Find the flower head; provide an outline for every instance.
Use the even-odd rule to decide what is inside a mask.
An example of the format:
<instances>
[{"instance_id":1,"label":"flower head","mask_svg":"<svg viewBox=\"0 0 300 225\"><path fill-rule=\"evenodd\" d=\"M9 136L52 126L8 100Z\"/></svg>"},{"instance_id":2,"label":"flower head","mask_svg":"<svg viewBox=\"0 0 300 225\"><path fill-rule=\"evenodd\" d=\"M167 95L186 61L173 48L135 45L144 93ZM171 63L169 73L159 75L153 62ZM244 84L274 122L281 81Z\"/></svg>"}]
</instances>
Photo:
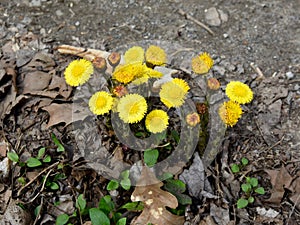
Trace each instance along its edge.
<instances>
[{"instance_id":1,"label":"flower head","mask_svg":"<svg viewBox=\"0 0 300 225\"><path fill-rule=\"evenodd\" d=\"M207 84L209 88L209 89L214 90L218 90L220 87L220 83L217 79L212 77L213 78L210 78L207 80Z\"/></svg>"},{"instance_id":2,"label":"flower head","mask_svg":"<svg viewBox=\"0 0 300 225\"><path fill-rule=\"evenodd\" d=\"M134 79L144 74L144 65L140 63L134 63L130 64L118 65L113 73L113 78L117 80L119 82L126 84L130 82Z\"/></svg>"},{"instance_id":3,"label":"flower head","mask_svg":"<svg viewBox=\"0 0 300 225\"><path fill-rule=\"evenodd\" d=\"M225 91L225 92L229 99L236 102L240 104L243 104L251 102L253 98L253 93L249 86L239 81L231 81L231 82L227 84Z\"/></svg>"},{"instance_id":4,"label":"flower head","mask_svg":"<svg viewBox=\"0 0 300 225\"><path fill-rule=\"evenodd\" d=\"M186 121L188 124L189 125L194 127L195 126L199 123L200 123L200 118L198 114L199 113L193 112L195 113L188 114L186 117Z\"/></svg>"},{"instance_id":5,"label":"flower head","mask_svg":"<svg viewBox=\"0 0 300 225\"><path fill-rule=\"evenodd\" d=\"M80 60L75 60L70 63L67 67L64 73L65 79L67 84L71 86L76 86L84 84L87 80L88 81L91 75L94 71L92 63L90 61L83 59L78 59Z\"/></svg>"},{"instance_id":6,"label":"flower head","mask_svg":"<svg viewBox=\"0 0 300 225\"><path fill-rule=\"evenodd\" d=\"M116 86L113 90L113 95L114 93L117 97L121 97L129 93L128 92L128 91L126 87L122 85L120 85Z\"/></svg>"},{"instance_id":7,"label":"flower head","mask_svg":"<svg viewBox=\"0 0 300 225\"><path fill-rule=\"evenodd\" d=\"M147 110L147 105L146 101L144 97L138 94L129 94L124 96L123 96L118 103L117 108L118 114L119 112L119 117L126 123L134 123L138 122L143 119L144 116Z\"/></svg>"},{"instance_id":8,"label":"flower head","mask_svg":"<svg viewBox=\"0 0 300 225\"><path fill-rule=\"evenodd\" d=\"M96 115L102 115L109 112L111 109L113 105L113 97L108 93L104 91L99 91L101 92L97 92L90 98L89 103L89 107L92 113L93 113Z\"/></svg>"},{"instance_id":9,"label":"flower head","mask_svg":"<svg viewBox=\"0 0 300 225\"><path fill-rule=\"evenodd\" d=\"M146 127L150 132L155 133L159 133L167 129L168 124L168 120L169 118L166 112L162 110L152 110L146 117L145 123Z\"/></svg>"},{"instance_id":10,"label":"flower head","mask_svg":"<svg viewBox=\"0 0 300 225\"><path fill-rule=\"evenodd\" d=\"M167 56L164 50L159 47L154 45L150 45L148 49L147 48L145 56L146 58L146 62L155 66L155 65L159 66L164 65L167 61Z\"/></svg>"},{"instance_id":11,"label":"flower head","mask_svg":"<svg viewBox=\"0 0 300 225\"><path fill-rule=\"evenodd\" d=\"M195 73L200 74L204 74L208 72L211 68L213 65L213 61L209 54L205 52L197 56L192 59L192 69Z\"/></svg>"},{"instance_id":12,"label":"flower head","mask_svg":"<svg viewBox=\"0 0 300 225\"><path fill-rule=\"evenodd\" d=\"M184 80L177 78L163 84L161 87L160 93L159 93L161 101L168 107L177 107L181 106L184 102L184 100L189 89L190 89L188 85Z\"/></svg>"},{"instance_id":13,"label":"flower head","mask_svg":"<svg viewBox=\"0 0 300 225\"><path fill-rule=\"evenodd\" d=\"M231 127L237 123L242 114L242 110L241 106L237 103L233 101L226 101L228 102L224 102L219 109L219 114L222 120L226 125L231 126Z\"/></svg>"},{"instance_id":14,"label":"flower head","mask_svg":"<svg viewBox=\"0 0 300 225\"><path fill-rule=\"evenodd\" d=\"M134 46L132 47L125 52L124 56L125 64L133 63L138 62L142 63L144 60L144 52L143 48L142 48L139 46Z\"/></svg>"}]
</instances>

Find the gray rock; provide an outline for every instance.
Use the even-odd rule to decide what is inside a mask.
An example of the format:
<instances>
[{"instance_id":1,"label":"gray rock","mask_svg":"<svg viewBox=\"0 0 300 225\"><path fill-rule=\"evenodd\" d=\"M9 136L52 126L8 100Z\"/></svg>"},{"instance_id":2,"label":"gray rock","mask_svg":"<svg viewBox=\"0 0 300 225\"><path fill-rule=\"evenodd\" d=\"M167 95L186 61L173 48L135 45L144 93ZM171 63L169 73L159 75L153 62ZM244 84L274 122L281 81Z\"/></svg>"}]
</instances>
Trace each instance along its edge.
<instances>
[{"instance_id":1,"label":"gray rock","mask_svg":"<svg viewBox=\"0 0 300 225\"><path fill-rule=\"evenodd\" d=\"M224 67L216 65L216 66L213 67L213 71L214 71L222 76L224 76L226 71L226 69Z\"/></svg>"},{"instance_id":2,"label":"gray rock","mask_svg":"<svg viewBox=\"0 0 300 225\"><path fill-rule=\"evenodd\" d=\"M287 71L289 72L285 72L287 73L285 74L287 79L289 80L294 78L294 74L290 71Z\"/></svg>"},{"instance_id":3,"label":"gray rock","mask_svg":"<svg viewBox=\"0 0 300 225\"><path fill-rule=\"evenodd\" d=\"M216 7L211 7L205 11L205 17L206 23L212 26L220 26L223 22L227 22L228 20L228 15L221 10L214 8Z\"/></svg>"}]
</instances>

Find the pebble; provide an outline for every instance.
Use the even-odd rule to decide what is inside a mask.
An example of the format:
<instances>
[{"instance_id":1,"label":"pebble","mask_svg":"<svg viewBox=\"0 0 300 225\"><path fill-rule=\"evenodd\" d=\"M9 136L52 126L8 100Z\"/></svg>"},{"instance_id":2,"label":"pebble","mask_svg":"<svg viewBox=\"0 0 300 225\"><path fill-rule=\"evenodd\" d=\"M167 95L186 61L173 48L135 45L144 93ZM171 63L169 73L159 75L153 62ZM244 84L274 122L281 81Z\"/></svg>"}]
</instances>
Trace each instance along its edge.
<instances>
[{"instance_id":1,"label":"pebble","mask_svg":"<svg viewBox=\"0 0 300 225\"><path fill-rule=\"evenodd\" d=\"M228 20L228 15L221 10L214 8L216 7L212 7L206 10L205 11L205 17L206 23L212 26L220 26L223 22L227 22Z\"/></svg>"},{"instance_id":2,"label":"pebble","mask_svg":"<svg viewBox=\"0 0 300 225\"><path fill-rule=\"evenodd\" d=\"M75 23L75 26L79 26L80 24L79 20L78 22L77 20Z\"/></svg>"},{"instance_id":3,"label":"pebble","mask_svg":"<svg viewBox=\"0 0 300 225\"><path fill-rule=\"evenodd\" d=\"M288 80L289 80L294 78L294 74L290 71L288 71L287 73L286 71L286 76Z\"/></svg>"},{"instance_id":4,"label":"pebble","mask_svg":"<svg viewBox=\"0 0 300 225\"><path fill-rule=\"evenodd\" d=\"M216 65L216 66L213 67L213 71L214 71L220 75L223 76L225 75L226 69L224 67Z\"/></svg>"}]
</instances>

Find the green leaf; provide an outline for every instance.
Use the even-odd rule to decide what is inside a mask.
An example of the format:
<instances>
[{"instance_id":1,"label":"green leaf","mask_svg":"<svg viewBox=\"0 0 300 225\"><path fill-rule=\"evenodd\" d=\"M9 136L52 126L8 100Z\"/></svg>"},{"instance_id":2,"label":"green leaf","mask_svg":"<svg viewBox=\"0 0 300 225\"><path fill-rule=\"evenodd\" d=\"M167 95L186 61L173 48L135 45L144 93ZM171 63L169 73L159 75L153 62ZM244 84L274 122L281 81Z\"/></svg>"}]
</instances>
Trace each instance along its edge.
<instances>
[{"instance_id":1,"label":"green leaf","mask_svg":"<svg viewBox=\"0 0 300 225\"><path fill-rule=\"evenodd\" d=\"M107 216L104 212L97 208L92 208L90 209L89 210L89 214L91 221L93 225L110 225L110 221L108 217Z\"/></svg>"},{"instance_id":2,"label":"green leaf","mask_svg":"<svg viewBox=\"0 0 300 225\"><path fill-rule=\"evenodd\" d=\"M242 190L246 193L252 192L251 191L252 188L250 184L246 183L245 183L241 185Z\"/></svg>"},{"instance_id":3,"label":"green leaf","mask_svg":"<svg viewBox=\"0 0 300 225\"><path fill-rule=\"evenodd\" d=\"M192 204L192 198L189 196L185 194L179 193L173 193L173 194L177 199L179 204L184 205L188 205Z\"/></svg>"},{"instance_id":4,"label":"green leaf","mask_svg":"<svg viewBox=\"0 0 300 225\"><path fill-rule=\"evenodd\" d=\"M263 187L258 187L260 188L255 189L255 192L262 195L265 194L265 191Z\"/></svg>"},{"instance_id":5,"label":"green leaf","mask_svg":"<svg viewBox=\"0 0 300 225\"><path fill-rule=\"evenodd\" d=\"M120 174L121 178L129 178L129 170L126 170L124 171Z\"/></svg>"},{"instance_id":6,"label":"green leaf","mask_svg":"<svg viewBox=\"0 0 300 225\"><path fill-rule=\"evenodd\" d=\"M250 196L248 199L249 204L250 203L253 203L255 199L253 198L255 197Z\"/></svg>"},{"instance_id":7,"label":"green leaf","mask_svg":"<svg viewBox=\"0 0 300 225\"><path fill-rule=\"evenodd\" d=\"M86 207L86 201L83 196L83 194L80 194L77 199L76 203L76 207L79 208L80 212L82 212Z\"/></svg>"},{"instance_id":8,"label":"green leaf","mask_svg":"<svg viewBox=\"0 0 300 225\"><path fill-rule=\"evenodd\" d=\"M131 202L127 203L120 207L120 209L127 209L129 211L140 211L144 209L144 206L142 202Z\"/></svg>"},{"instance_id":9,"label":"green leaf","mask_svg":"<svg viewBox=\"0 0 300 225\"><path fill-rule=\"evenodd\" d=\"M245 208L248 204L248 200L241 198L239 199L238 199L237 203L237 207L238 209Z\"/></svg>"},{"instance_id":10,"label":"green leaf","mask_svg":"<svg viewBox=\"0 0 300 225\"><path fill-rule=\"evenodd\" d=\"M70 217L66 214L61 214L56 218L56 222L55 225L64 225L68 222L69 218Z\"/></svg>"},{"instance_id":11,"label":"green leaf","mask_svg":"<svg viewBox=\"0 0 300 225\"><path fill-rule=\"evenodd\" d=\"M54 143L58 148L57 147L57 152L64 152L65 151L64 147L57 138L53 132L51 135L51 137Z\"/></svg>"},{"instance_id":12,"label":"green leaf","mask_svg":"<svg viewBox=\"0 0 300 225\"><path fill-rule=\"evenodd\" d=\"M109 191L114 190L116 190L119 186L119 182L115 180L111 180L108 184L106 189Z\"/></svg>"},{"instance_id":13,"label":"green leaf","mask_svg":"<svg viewBox=\"0 0 300 225\"><path fill-rule=\"evenodd\" d=\"M8 151L7 156L10 160L14 162L18 162L19 160L19 156L14 152L9 152Z\"/></svg>"},{"instance_id":14,"label":"green leaf","mask_svg":"<svg viewBox=\"0 0 300 225\"><path fill-rule=\"evenodd\" d=\"M46 155L46 156L43 160L43 162L47 163L51 162L51 156L50 155Z\"/></svg>"},{"instance_id":15,"label":"green leaf","mask_svg":"<svg viewBox=\"0 0 300 225\"><path fill-rule=\"evenodd\" d=\"M40 212L41 208L41 205L38 205L34 210L34 215L37 217Z\"/></svg>"},{"instance_id":16,"label":"green leaf","mask_svg":"<svg viewBox=\"0 0 300 225\"><path fill-rule=\"evenodd\" d=\"M55 182L51 182L50 187L50 189L54 190L58 190L59 189L59 185Z\"/></svg>"},{"instance_id":17,"label":"green leaf","mask_svg":"<svg viewBox=\"0 0 300 225\"><path fill-rule=\"evenodd\" d=\"M117 225L126 225L126 218L121 218L121 220L120 218L116 224Z\"/></svg>"},{"instance_id":18,"label":"green leaf","mask_svg":"<svg viewBox=\"0 0 300 225\"><path fill-rule=\"evenodd\" d=\"M101 210L107 215L116 208L115 207L115 206L112 200L110 195L107 195L105 196L100 199L98 208Z\"/></svg>"},{"instance_id":19,"label":"green leaf","mask_svg":"<svg viewBox=\"0 0 300 225\"><path fill-rule=\"evenodd\" d=\"M26 162L27 166L30 167L37 167L41 165L42 165L41 161L36 158L30 157Z\"/></svg>"},{"instance_id":20,"label":"green leaf","mask_svg":"<svg viewBox=\"0 0 300 225\"><path fill-rule=\"evenodd\" d=\"M131 182L129 178L125 178L121 180L120 185L121 185L123 189L128 190L129 190L131 186Z\"/></svg>"},{"instance_id":21,"label":"green leaf","mask_svg":"<svg viewBox=\"0 0 300 225\"><path fill-rule=\"evenodd\" d=\"M157 161L159 154L158 150L156 149L152 149L154 150L148 150L144 152L144 162L145 162L147 166L151 167L155 165Z\"/></svg>"},{"instance_id":22,"label":"green leaf","mask_svg":"<svg viewBox=\"0 0 300 225\"><path fill-rule=\"evenodd\" d=\"M257 187L258 186L258 182L257 178L251 178L250 181L250 185L251 183L252 187Z\"/></svg>"},{"instance_id":23,"label":"green leaf","mask_svg":"<svg viewBox=\"0 0 300 225\"><path fill-rule=\"evenodd\" d=\"M185 183L180 180L171 179L167 179L169 180L166 180L166 185L165 183L164 188L168 191L172 193L176 192L177 193L182 193L186 190L186 186Z\"/></svg>"},{"instance_id":24,"label":"green leaf","mask_svg":"<svg viewBox=\"0 0 300 225\"><path fill-rule=\"evenodd\" d=\"M44 147L40 149L39 149L37 158L40 159L44 156L46 148Z\"/></svg>"},{"instance_id":25,"label":"green leaf","mask_svg":"<svg viewBox=\"0 0 300 225\"><path fill-rule=\"evenodd\" d=\"M237 173L240 172L240 168L238 164L232 164L231 166L231 170L233 173Z\"/></svg>"},{"instance_id":26,"label":"green leaf","mask_svg":"<svg viewBox=\"0 0 300 225\"><path fill-rule=\"evenodd\" d=\"M243 166L244 166L248 165L249 161L247 158L243 157L241 160Z\"/></svg>"},{"instance_id":27,"label":"green leaf","mask_svg":"<svg viewBox=\"0 0 300 225\"><path fill-rule=\"evenodd\" d=\"M174 139L177 145L179 143L180 137L177 131L176 130L172 130L171 133L171 134Z\"/></svg>"},{"instance_id":28,"label":"green leaf","mask_svg":"<svg viewBox=\"0 0 300 225\"><path fill-rule=\"evenodd\" d=\"M25 185L26 183L25 178L23 177L19 177L17 180L20 184Z\"/></svg>"}]
</instances>

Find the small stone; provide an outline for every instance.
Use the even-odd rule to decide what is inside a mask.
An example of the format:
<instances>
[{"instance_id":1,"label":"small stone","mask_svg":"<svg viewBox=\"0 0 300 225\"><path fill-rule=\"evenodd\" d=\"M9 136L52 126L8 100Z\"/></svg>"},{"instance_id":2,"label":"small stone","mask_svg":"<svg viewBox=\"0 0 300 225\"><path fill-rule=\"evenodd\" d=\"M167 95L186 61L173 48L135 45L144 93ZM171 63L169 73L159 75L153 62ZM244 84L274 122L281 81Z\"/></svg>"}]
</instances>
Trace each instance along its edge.
<instances>
[{"instance_id":1,"label":"small stone","mask_svg":"<svg viewBox=\"0 0 300 225\"><path fill-rule=\"evenodd\" d=\"M9 174L9 169L10 165L9 160L7 157L3 159L0 163L0 171L1 177L6 178Z\"/></svg>"},{"instance_id":2,"label":"small stone","mask_svg":"<svg viewBox=\"0 0 300 225\"><path fill-rule=\"evenodd\" d=\"M224 67L216 65L216 66L213 67L213 71L214 71L222 76L224 76L226 71Z\"/></svg>"},{"instance_id":3,"label":"small stone","mask_svg":"<svg viewBox=\"0 0 300 225\"><path fill-rule=\"evenodd\" d=\"M288 71L287 73L286 71L286 76L288 80L289 80L294 78L294 74L290 71Z\"/></svg>"},{"instance_id":4,"label":"small stone","mask_svg":"<svg viewBox=\"0 0 300 225\"><path fill-rule=\"evenodd\" d=\"M55 12L58 17L63 16L63 12L59 9L57 10L55 11L57 12Z\"/></svg>"},{"instance_id":5,"label":"small stone","mask_svg":"<svg viewBox=\"0 0 300 225\"><path fill-rule=\"evenodd\" d=\"M229 21L228 20L228 15L221 10L214 8L216 7L211 7L205 11L205 19L207 23L208 24L212 26L220 26L221 24L221 23Z\"/></svg>"},{"instance_id":6,"label":"small stone","mask_svg":"<svg viewBox=\"0 0 300 225\"><path fill-rule=\"evenodd\" d=\"M79 20L78 22L77 20L75 23L75 26L79 26L80 24Z\"/></svg>"},{"instance_id":7,"label":"small stone","mask_svg":"<svg viewBox=\"0 0 300 225\"><path fill-rule=\"evenodd\" d=\"M229 34L225 33L224 32L223 36L225 39L229 37Z\"/></svg>"},{"instance_id":8,"label":"small stone","mask_svg":"<svg viewBox=\"0 0 300 225\"><path fill-rule=\"evenodd\" d=\"M214 7L210 7L212 8L207 9L205 13L205 17L206 23L212 26L220 26L221 24L221 20L219 16L219 14L216 8Z\"/></svg>"}]
</instances>

